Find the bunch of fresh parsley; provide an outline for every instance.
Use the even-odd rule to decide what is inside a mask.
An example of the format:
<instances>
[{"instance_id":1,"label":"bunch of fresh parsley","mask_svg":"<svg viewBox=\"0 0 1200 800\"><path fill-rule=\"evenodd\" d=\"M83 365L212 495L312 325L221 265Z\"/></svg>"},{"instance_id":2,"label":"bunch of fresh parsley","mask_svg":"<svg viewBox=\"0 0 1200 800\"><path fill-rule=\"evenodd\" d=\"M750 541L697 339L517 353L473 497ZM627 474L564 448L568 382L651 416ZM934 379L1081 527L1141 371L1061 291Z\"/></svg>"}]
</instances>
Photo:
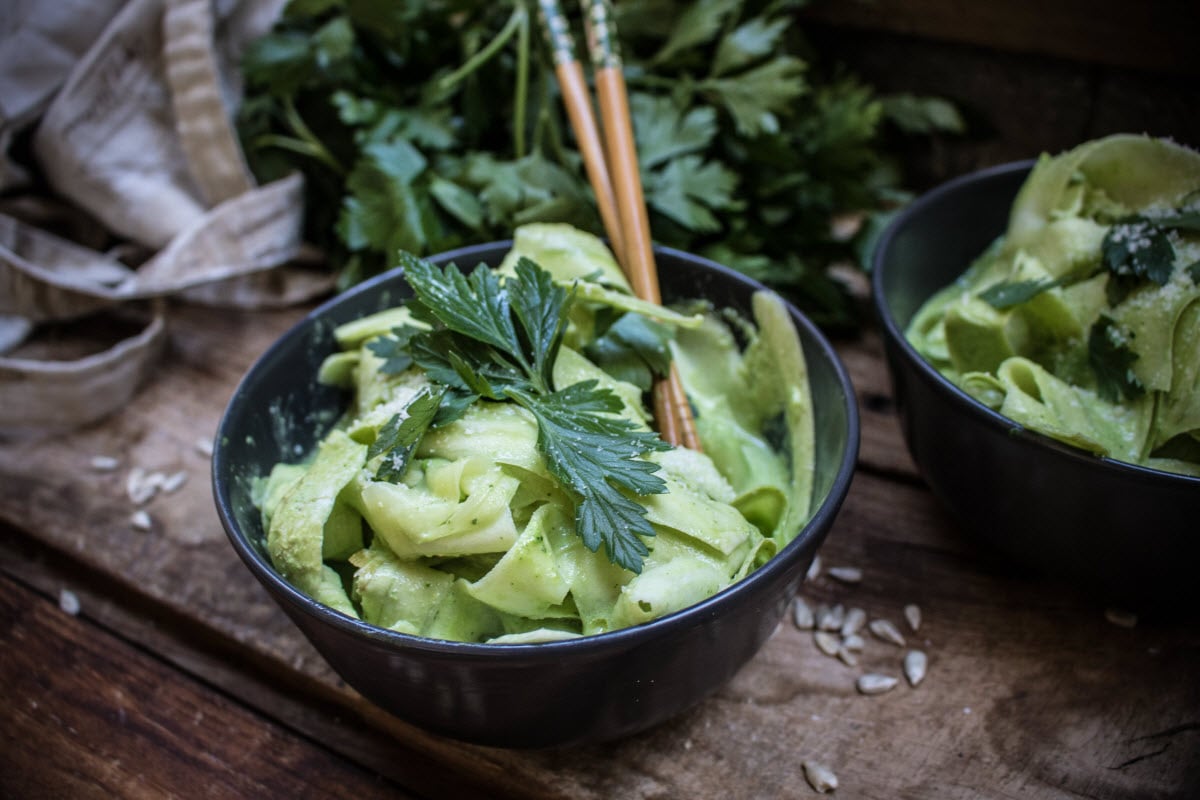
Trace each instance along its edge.
<instances>
[{"instance_id":1,"label":"bunch of fresh parsley","mask_svg":"<svg viewBox=\"0 0 1200 800\"><path fill-rule=\"evenodd\" d=\"M265 181L299 168L307 177L307 237L325 251L346 285L392 265L399 249L425 255L473 242L508 238L520 223L560 220L598 233L602 230L537 27L534 0L419 0L291 0L275 30L250 48L243 64L247 92L238 117L244 145L256 175ZM908 130L957 128L962 122L947 105L909 97L885 102L851 77L823 78L795 19L802 0L627 0L616 8L644 185L656 241L708 256L776 286L824 325L854 326L857 312L844 286L827 273L829 263L856 260L856 245L830 229L835 213L882 210L896 195L896 177L881 152L880 128L886 115Z\"/></svg>"},{"instance_id":2,"label":"bunch of fresh parsley","mask_svg":"<svg viewBox=\"0 0 1200 800\"><path fill-rule=\"evenodd\" d=\"M544 270L522 257L502 286L496 272L481 264L465 276L453 263L442 269L407 252L399 254L406 280L416 295L406 305L429 329L403 326L367 345L383 361L382 372L396 374L415 364L422 368L433 384L419 392L382 427L367 457L382 456L375 478L390 481L400 480L412 453L429 427L453 422L479 399L513 402L530 412L538 424L537 446L551 473L576 500L575 526L586 547L596 552L602 545L612 562L638 573L649 550L640 537L655 535L642 506L627 495L663 493L667 486L656 474L657 464L640 458L647 452L670 448L655 432L639 428L621 415L622 400L592 379L559 388L553 384L552 369L562 341L572 296Z\"/></svg>"}]
</instances>

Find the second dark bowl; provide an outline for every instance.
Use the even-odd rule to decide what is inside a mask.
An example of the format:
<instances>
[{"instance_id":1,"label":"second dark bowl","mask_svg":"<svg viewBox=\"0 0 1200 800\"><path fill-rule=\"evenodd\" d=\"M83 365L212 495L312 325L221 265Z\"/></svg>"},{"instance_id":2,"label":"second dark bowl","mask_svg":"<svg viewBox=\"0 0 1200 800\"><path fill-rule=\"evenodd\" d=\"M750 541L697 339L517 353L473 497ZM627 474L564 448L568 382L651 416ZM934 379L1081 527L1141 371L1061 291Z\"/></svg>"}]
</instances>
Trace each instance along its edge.
<instances>
[{"instance_id":1,"label":"second dark bowl","mask_svg":"<svg viewBox=\"0 0 1200 800\"><path fill-rule=\"evenodd\" d=\"M965 534L1042 573L1073 582L1109 603L1131 607L1192 605L1200 601L1196 571L1200 563L1200 479L1100 458L1026 429L986 407L952 384L917 353L904 336L911 318L928 297L954 280L1006 229L1010 207L1033 162L1022 162L991 168L956 179L926 194L896 218L882 237L873 264L873 300L884 343L903 432L913 458L932 491L950 511Z\"/></svg>"}]
</instances>

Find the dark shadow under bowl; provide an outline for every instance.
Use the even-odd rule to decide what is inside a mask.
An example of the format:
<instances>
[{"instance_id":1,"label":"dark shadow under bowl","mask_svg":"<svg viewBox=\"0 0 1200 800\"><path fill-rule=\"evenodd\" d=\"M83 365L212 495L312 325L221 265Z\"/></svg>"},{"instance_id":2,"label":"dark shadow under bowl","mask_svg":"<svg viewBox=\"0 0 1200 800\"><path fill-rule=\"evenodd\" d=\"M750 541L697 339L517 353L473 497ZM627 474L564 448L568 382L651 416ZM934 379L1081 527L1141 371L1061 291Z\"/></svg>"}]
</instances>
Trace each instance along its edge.
<instances>
[{"instance_id":1,"label":"dark shadow under bowl","mask_svg":"<svg viewBox=\"0 0 1200 800\"><path fill-rule=\"evenodd\" d=\"M1097 457L1026 429L985 407L943 377L908 344L903 332L924 300L951 282L1006 229L1010 207L1033 162L1021 162L988 169L954 180L926 194L896 218L882 237L873 264L873 302L881 330L902 428L911 454L932 491L951 512L964 533L991 546L1018 563L1096 592L1103 601L1135 608L1195 603L1200 597L1196 572L1200 559L1200 479L1150 469Z\"/></svg>"},{"instance_id":2,"label":"dark shadow under bowl","mask_svg":"<svg viewBox=\"0 0 1200 800\"><path fill-rule=\"evenodd\" d=\"M328 429L347 402L342 392L314 384L317 367L332 349L331 332L336 325L394 305L410 294L400 274L392 272L367 282L321 306L273 345L248 372L235 392L220 423L212 461L215 502L230 541L244 563L334 669L362 695L402 719L439 734L494 746L545 747L610 740L650 727L694 705L730 679L774 631L826 535L849 487L858 449L858 420L852 387L834 351L809 320L791 310L807 355L816 419L815 514L797 537L768 563L741 582L688 609L637 627L570 641L530 645L481 645L432 640L388 631L345 616L319 604L285 582L269 563L258 512L251 500L251 483L280 460L297 461ZM687 254L662 248L658 256L664 299L705 298L750 315L750 298L761 286L724 267ZM481 262L496 265L510 245L500 241L434 257L438 265L453 261L466 270Z\"/></svg>"}]
</instances>

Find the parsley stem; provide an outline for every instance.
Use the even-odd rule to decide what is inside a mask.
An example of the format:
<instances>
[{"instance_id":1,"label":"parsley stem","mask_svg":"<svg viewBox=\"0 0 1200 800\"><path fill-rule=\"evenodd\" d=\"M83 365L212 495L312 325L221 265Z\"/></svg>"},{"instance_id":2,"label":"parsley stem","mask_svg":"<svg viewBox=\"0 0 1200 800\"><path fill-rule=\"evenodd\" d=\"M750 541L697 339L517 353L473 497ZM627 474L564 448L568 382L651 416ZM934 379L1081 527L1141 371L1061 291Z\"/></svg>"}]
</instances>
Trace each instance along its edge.
<instances>
[{"instance_id":1,"label":"parsley stem","mask_svg":"<svg viewBox=\"0 0 1200 800\"><path fill-rule=\"evenodd\" d=\"M521 12L518 28L518 42L517 75L514 104L513 132L515 155L517 159L524 157L526 150L525 136L530 59L530 32L529 17L522 5L518 7Z\"/></svg>"},{"instance_id":2,"label":"parsley stem","mask_svg":"<svg viewBox=\"0 0 1200 800\"><path fill-rule=\"evenodd\" d=\"M275 134L267 134L254 139L253 145L256 149L272 147L289 151L310 157L328 166L340 175L344 175L344 168L322 147L306 140Z\"/></svg>"},{"instance_id":3,"label":"parsley stem","mask_svg":"<svg viewBox=\"0 0 1200 800\"><path fill-rule=\"evenodd\" d=\"M503 29L487 45L472 56L457 69L440 79L438 83L438 91L443 92L448 91L481 67L501 50L513 36L519 32L523 21L528 17L523 3L517 3Z\"/></svg>"},{"instance_id":4,"label":"parsley stem","mask_svg":"<svg viewBox=\"0 0 1200 800\"><path fill-rule=\"evenodd\" d=\"M296 108L292 96L286 96L283 101L285 120L297 138L269 135L260 140L266 144L310 156L333 169L340 176L345 176L346 170L307 125Z\"/></svg>"}]
</instances>

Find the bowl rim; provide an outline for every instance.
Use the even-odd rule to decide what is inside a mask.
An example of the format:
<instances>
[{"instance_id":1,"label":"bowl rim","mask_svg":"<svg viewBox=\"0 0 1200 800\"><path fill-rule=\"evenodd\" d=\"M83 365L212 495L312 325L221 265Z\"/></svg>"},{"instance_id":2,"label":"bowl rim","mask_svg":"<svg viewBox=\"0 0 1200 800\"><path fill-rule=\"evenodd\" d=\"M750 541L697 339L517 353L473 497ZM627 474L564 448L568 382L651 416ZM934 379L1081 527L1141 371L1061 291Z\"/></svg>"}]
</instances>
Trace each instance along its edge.
<instances>
[{"instance_id":1,"label":"bowl rim","mask_svg":"<svg viewBox=\"0 0 1200 800\"><path fill-rule=\"evenodd\" d=\"M688 607L640 624L601 633L553 641L520 643L476 643L437 639L390 630L346 615L315 600L283 578L251 542L237 521L228 492L228 482L219 477L225 470L226 456L222 443L235 401L260 367L276 358L298 336L334 308L396 279L403 270L399 266L371 278L321 303L276 339L252 364L239 380L221 416L215 436L210 471L215 504L228 539L243 562L262 581L294 607L344 633L359 636L379 646L440 657L494 660L498 657L514 661L527 660L531 655L559 657L569 654L596 657L609 652L627 650L682 633L707 618L715 617L719 606L774 580L791 567L790 560L818 530L828 530L845 498L854 475L860 443L860 422L854 388L844 364L824 334L806 315L782 297L794 321L818 344L818 353L805 356L809 360L818 355L830 365L841 396L847 423L845 450L828 491L796 536L767 562L719 592ZM689 261L756 290L767 289L765 285L708 258L669 247L655 245L655 253ZM511 249L512 239L465 246L425 257L445 263L501 248Z\"/></svg>"},{"instance_id":2,"label":"bowl rim","mask_svg":"<svg viewBox=\"0 0 1200 800\"><path fill-rule=\"evenodd\" d=\"M1098 456L1022 425L988 407L949 381L911 345L886 301L884 287L886 256L892 243L914 219L947 196L955 194L979 183L1029 172L1038 159L1026 159L986 167L955 177L929 190L897 214L882 234L873 253L871 264L872 304L884 333L884 337L916 372L941 395L964 408L969 415L986 426L1008 435L1017 437L1084 468L1112 470L1135 480L1177 484L1181 487L1191 486L1200 489L1200 478L1122 461L1106 456ZM996 235L1005 233L1002 228Z\"/></svg>"}]
</instances>

